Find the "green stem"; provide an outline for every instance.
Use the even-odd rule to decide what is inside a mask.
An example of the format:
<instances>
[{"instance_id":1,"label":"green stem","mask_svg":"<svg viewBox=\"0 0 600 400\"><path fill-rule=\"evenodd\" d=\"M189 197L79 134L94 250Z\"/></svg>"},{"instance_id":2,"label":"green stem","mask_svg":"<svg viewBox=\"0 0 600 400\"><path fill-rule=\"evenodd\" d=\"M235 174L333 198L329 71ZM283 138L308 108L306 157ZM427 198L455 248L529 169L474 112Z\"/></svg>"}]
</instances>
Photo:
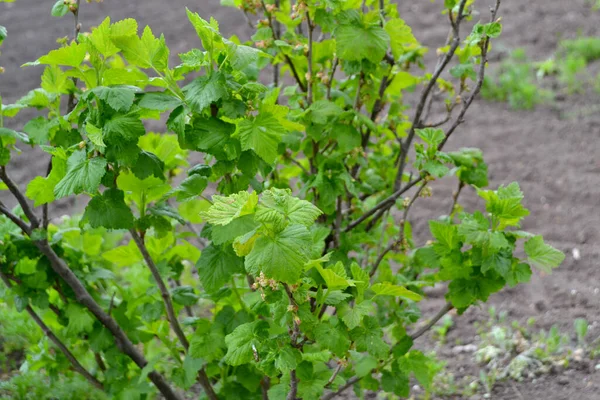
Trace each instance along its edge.
<instances>
[{"instance_id":1,"label":"green stem","mask_svg":"<svg viewBox=\"0 0 600 400\"><path fill-rule=\"evenodd\" d=\"M235 277L232 277L231 281L232 287L232 291L233 291L241 306L243 310L251 314L250 310L248 309L239 292L236 285L235 281Z\"/></svg>"}]
</instances>

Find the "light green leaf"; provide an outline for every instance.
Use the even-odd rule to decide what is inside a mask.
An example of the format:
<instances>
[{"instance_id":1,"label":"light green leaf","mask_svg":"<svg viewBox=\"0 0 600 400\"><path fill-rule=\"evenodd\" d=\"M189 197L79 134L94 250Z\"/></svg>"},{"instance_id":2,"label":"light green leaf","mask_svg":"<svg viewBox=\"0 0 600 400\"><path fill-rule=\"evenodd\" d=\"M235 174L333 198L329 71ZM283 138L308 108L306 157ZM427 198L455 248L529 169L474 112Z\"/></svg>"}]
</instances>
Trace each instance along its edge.
<instances>
[{"instance_id":1,"label":"light green leaf","mask_svg":"<svg viewBox=\"0 0 600 400\"><path fill-rule=\"evenodd\" d=\"M38 61L41 64L58 65L74 67L80 66L84 59L86 54L86 50L85 45L73 42L70 45L51 51L46 55L41 57Z\"/></svg>"},{"instance_id":2,"label":"light green leaf","mask_svg":"<svg viewBox=\"0 0 600 400\"><path fill-rule=\"evenodd\" d=\"M245 119L238 124L238 132L243 150L252 150L268 163L270 164L274 162L278 155L277 148L282 139L285 129L278 120L271 113L260 113L257 117L250 119Z\"/></svg>"},{"instance_id":3,"label":"light green leaf","mask_svg":"<svg viewBox=\"0 0 600 400\"><path fill-rule=\"evenodd\" d=\"M564 253L545 243L542 236L536 236L526 241L524 247L525 253L527 254L529 262L533 265L545 272L550 273L553 269L557 267L564 261L565 257Z\"/></svg>"},{"instance_id":4,"label":"light green leaf","mask_svg":"<svg viewBox=\"0 0 600 400\"><path fill-rule=\"evenodd\" d=\"M262 193L260 201L256 211L256 220L262 222L272 223L279 226L284 226L286 221L295 224L299 224L307 226L313 226L315 219L323 213L310 202L293 197L290 189L281 189L273 188Z\"/></svg>"},{"instance_id":5,"label":"light green leaf","mask_svg":"<svg viewBox=\"0 0 600 400\"><path fill-rule=\"evenodd\" d=\"M390 296L399 297L411 300L417 302L422 300L422 296L401 286L394 285L388 282L379 283L372 285L371 289L379 296Z\"/></svg>"},{"instance_id":6,"label":"light green leaf","mask_svg":"<svg viewBox=\"0 0 600 400\"><path fill-rule=\"evenodd\" d=\"M400 18L394 18L387 21L385 25L385 30L388 34L391 40L392 53L395 59L397 59L405 52L405 48L418 43L412 32L411 28Z\"/></svg>"},{"instance_id":7,"label":"light green leaf","mask_svg":"<svg viewBox=\"0 0 600 400\"><path fill-rule=\"evenodd\" d=\"M227 225L234 219L245 215L254 213L258 198L256 192L250 193L244 191L228 196L222 196L216 195L212 197L213 204L207 212L201 214L206 221L214 225Z\"/></svg>"},{"instance_id":8,"label":"light green leaf","mask_svg":"<svg viewBox=\"0 0 600 400\"><path fill-rule=\"evenodd\" d=\"M386 31L378 25L363 26L361 25L341 25L335 30L334 34L336 41L336 48L337 56L341 59L349 61L359 61L366 58L373 63L379 63L383 58L389 46L390 41L390 37Z\"/></svg>"},{"instance_id":9,"label":"light green leaf","mask_svg":"<svg viewBox=\"0 0 600 400\"><path fill-rule=\"evenodd\" d=\"M34 206L37 207L41 205L49 203L55 200L54 189L58 182L66 175L67 165L66 161L57 157L52 157L52 169L48 177L39 176L35 178L27 185L26 196L34 201Z\"/></svg>"},{"instance_id":10,"label":"light green leaf","mask_svg":"<svg viewBox=\"0 0 600 400\"><path fill-rule=\"evenodd\" d=\"M224 362L232 366L237 366L251 362L254 358L254 354L259 352L261 347L261 342L267 339L269 324L263 320L259 320L252 322L240 325L230 334L225 337L225 342L228 349L224 359Z\"/></svg>"},{"instance_id":11,"label":"light green leaf","mask_svg":"<svg viewBox=\"0 0 600 400\"><path fill-rule=\"evenodd\" d=\"M88 159L85 150L80 150L74 152L69 158L67 164L67 170L66 174L54 189L54 194L57 199L65 197L71 194L79 194L83 192L94 193L98 190L102 177L105 175L107 162L104 158L97 158Z\"/></svg>"},{"instance_id":12,"label":"light green leaf","mask_svg":"<svg viewBox=\"0 0 600 400\"><path fill-rule=\"evenodd\" d=\"M340 309L343 322L349 329L353 329L360 325L364 317L372 312L374 308L372 302L368 300L363 301L363 302L356 304L352 308L348 306Z\"/></svg>"},{"instance_id":13,"label":"light green leaf","mask_svg":"<svg viewBox=\"0 0 600 400\"><path fill-rule=\"evenodd\" d=\"M303 271L303 268L308 259L307 253L312 243L312 238L309 232L304 225L294 224L275 234L262 236L257 239L251 252L246 257L245 264L246 270L252 274L257 275L262 271L268 277L280 281L292 284L297 283Z\"/></svg>"}]
</instances>

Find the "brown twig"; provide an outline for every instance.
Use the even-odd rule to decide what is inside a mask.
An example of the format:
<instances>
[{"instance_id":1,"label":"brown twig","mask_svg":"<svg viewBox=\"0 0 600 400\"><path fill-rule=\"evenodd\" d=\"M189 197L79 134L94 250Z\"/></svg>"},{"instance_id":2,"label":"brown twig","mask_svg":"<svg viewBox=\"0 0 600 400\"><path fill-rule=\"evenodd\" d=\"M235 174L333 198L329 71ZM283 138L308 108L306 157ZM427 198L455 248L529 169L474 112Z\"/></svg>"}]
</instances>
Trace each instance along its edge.
<instances>
[{"instance_id":1,"label":"brown twig","mask_svg":"<svg viewBox=\"0 0 600 400\"><path fill-rule=\"evenodd\" d=\"M312 22L309 11L307 9L306 13L306 17L308 28L308 51L307 55L308 71L306 78L307 82L307 102L309 106L313 103L314 98L313 89L314 76L313 75L313 35L315 27Z\"/></svg>"},{"instance_id":2,"label":"brown twig","mask_svg":"<svg viewBox=\"0 0 600 400\"><path fill-rule=\"evenodd\" d=\"M412 340L415 340L421 336L434 326L441 318L454 308L451 303L446 303L442 309L424 326L413 333L410 336Z\"/></svg>"},{"instance_id":3,"label":"brown twig","mask_svg":"<svg viewBox=\"0 0 600 400\"><path fill-rule=\"evenodd\" d=\"M404 187L398 190L379 203L360 217L354 221L349 224L343 231L347 232L353 229L369 218L371 216L381 210L387 209L391 208L397 199L403 194L415 185L424 179L420 177L411 181Z\"/></svg>"},{"instance_id":4,"label":"brown twig","mask_svg":"<svg viewBox=\"0 0 600 400\"><path fill-rule=\"evenodd\" d=\"M175 312L169 291L161 276L157 267L149 253L144 241L138 233L133 228L130 231L132 237L143 257L160 291L166 310L169 323L181 343L187 352L189 347L189 343L180 325Z\"/></svg>"},{"instance_id":5,"label":"brown twig","mask_svg":"<svg viewBox=\"0 0 600 400\"><path fill-rule=\"evenodd\" d=\"M327 100L331 100L331 90L334 78L335 73L338 66L339 60L336 56L332 63L332 65L326 86L326 96Z\"/></svg>"},{"instance_id":6,"label":"brown twig","mask_svg":"<svg viewBox=\"0 0 600 400\"><path fill-rule=\"evenodd\" d=\"M343 385L336 391L325 395L320 399L323 400L328 400L332 399L336 397L352 386L356 383L361 380L361 378L356 376L351 378Z\"/></svg>"},{"instance_id":7,"label":"brown twig","mask_svg":"<svg viewBox=\"0 0 600 400\"><path fill-rule=\"evenodd\" d=\"M334 381L343 368L343 364L342 363L338 363L338 364L332 375L328 381L325 386L325 388L328 388Z\"/></svg>"},{"instance_id":8,"label":"brown twig","mask_svg":"<svg viewBox=\"0 0 600 400\"><path fill-rule=\"evenodd\" d=\"M422 192L427 185L427 181L417 190L404 210L401 222L401 229L399 238L386 247L386 249L379 255L370 272L369 271L369 276L372 277L374 276L379 266L387 254L398 246L402 244L405 238L404 229L404 224L406 223L410 209Z\"/></svg>"},{"instance_id":9,"label":"brown twig","mask_svg":"<svg viewBox=\"0 0 600 400\"><path fill-rule=\"evenodd\" d=\"M77 301L91 312L99 322L107 328L114 337L118 348L126 355L142 370L148 363L144 356L134 345L116 321L105 312L89 293L86 288L62 258L60 258L45 238L33 242L43 255L49 260L51 268L59 275L72 290ZM164 397L169 400L180 400L179 396L171 387L162 374L152 369L147 375ZM35 216L29 204L24 200L24 196L14 184L8 185L13 182L7 175L3 166L0 170L0 178L9 188L11 192L21 205L25 214ZM4 214L27 234L31 235L33 226L28 226L25 222L10 212L7 208L0 204L0 213Z\"/></svg>"},{"instance_id":10,"label":"brown twig","mask_svg":"<svg viewBox=\"0 0 600 400\"><path fill-rule=\"evenodd\" d=\"M16 184L12 180L7 174L5 166L0 166L0 179L5 183L9 190L16 199L29 221L31 230L38 228L40 223L37 217L29 205L27 200Z\"/></svg>"},{"instance_id":11,"label":"brown twig","mask_svg":"<svg viewBox=\"0 0 600 400\"><path fill-rule=\"evenodd\" d=\"M399 159L399 165L394 185L394 190L398 190L401 185L402 178L406 164L406 159L416 132L415 132L421 121L422 114L425 108L429 95L436 84L440 76L453 57L460 44L460 25L463 18L463 13L467 0L461 0L458 10L458 16L456 21L452 20L453 36L450 48L438 64L432 76L427 85L422 92L406 140L402 143ZM453 13L450 10L450 15Z\"/></svg>"}]
</instances>

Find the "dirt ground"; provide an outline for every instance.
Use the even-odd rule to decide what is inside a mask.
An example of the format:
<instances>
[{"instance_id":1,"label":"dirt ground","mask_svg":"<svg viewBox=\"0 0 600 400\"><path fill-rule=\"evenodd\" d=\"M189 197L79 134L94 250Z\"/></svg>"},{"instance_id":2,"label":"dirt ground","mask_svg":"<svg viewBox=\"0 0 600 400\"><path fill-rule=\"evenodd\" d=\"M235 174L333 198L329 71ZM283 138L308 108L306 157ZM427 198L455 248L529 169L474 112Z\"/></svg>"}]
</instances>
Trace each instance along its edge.
<instances>
[{"instance_id":1,"label":"dirt ground","mask_svg":"<svg viewBox=\"0 0 600 400\"><path fill-rule=\"evenodd\" d=\"M564 264L551 275L535 273L531 283L493 295L489 302L498 310L508 312L509 318L523 322L533 316L536 320L535 329L549 329L553 324L571 332L574 318L586 318L590 324L590 339L600 336L600 155L600 94L590 89L588 93L566 97L532 111L512 111L504 104L479 101L470 109L466 122L449 142L448 148L477 147L482 149L489 167L491 187L518 180L526 196L526 205L531 212L524 225L525 230L543 234L547 241L567 254ZM497 54L522 46L531 59L542 60L550 56L561 38L600 35L600 11L592 13L588 0L503 0L500 14L503 18L504 32L494 50ZM6 73L0 76L0 92L8 103L39 85L40 69L18 67L55 47L54 39L71 34L72 27L68 20L49 17L52 0L16 0L16 4L0 4L0 25L7 26L9 37L3 47L0 63L6 67ZM243 16L232 9L220 7L217 0L133 0L127 1L106 0L99 4L82 4L81 18L84 28L98 24L105 14L114 18L135 17L142 24L150 24L155 32L164 32L173 55L199 43L185 18L184 7L188 7L206 17L213 16L220 22L221 32L247 38L249 31ZM494 390L491 399L600 400L600 372L591 370L573 370L561 377L550 375L537 380L515 384L501 383ZM412 26L417 39L434 49L442 43L447 32L444 17L438 14L441 0L399 1L402 17ZM413 213L413 225L418 237L427 238L427 218L448 212L453 184L443 181L434 186L434 196ZM448 342L470 343L476 336L474 322L487 319L487 307L470 309L464 316L455 319L456 327L449 333ZM14 177L22 184L45 169L48 159L30 151L12 167ZM449 368L457 375L479 375L471 354L455 356L446 348L439 353L450 360ZM441 294L424 306L423 315L431 315L444 304ZM460 202L466 207L481 207L474 193L467 193ZM483 15L491 0L477 0ZM416 346L425 348L428 338L423 338ZM574 248L582 254L578 261L573 256ZM22 123L22 119L10 123Z\"/></svg>"}]
</instances>

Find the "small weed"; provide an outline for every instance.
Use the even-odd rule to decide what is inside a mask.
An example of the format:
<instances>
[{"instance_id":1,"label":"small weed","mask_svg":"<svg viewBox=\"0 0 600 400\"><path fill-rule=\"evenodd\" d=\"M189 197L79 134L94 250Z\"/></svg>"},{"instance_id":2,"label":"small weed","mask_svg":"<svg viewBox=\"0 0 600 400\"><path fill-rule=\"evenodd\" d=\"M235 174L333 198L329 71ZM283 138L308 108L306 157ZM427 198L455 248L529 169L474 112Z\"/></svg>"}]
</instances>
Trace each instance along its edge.
<instances>
[{"instance_id":1,"label":"small weed","mask_svg":"<svg viewBox=\"0 0 600 400\"><path fill-rule=\"evenodd\" d=\"M600 59L600 38L596 37L580 37L580 38L569 40L564 40L560 42L558 52L560 58L576 57L581 58L587 63Z\"/></svg>"},{"instance_id":2,"label":"small weed","mask_svg":"<svg viewBox=\"0 0 600 400\"><path fill-rule=\"evenodd\" d=\"M535 77L535 73L534 65L528 59L523 49L517 49L511 54L510 58L502 63L495 76L486 79L482 88L482 94L485 99L499 101L508 102L513 109L533 109L537 105L546 101L551 97L551 93L538 87Z\"/></svg>"}]
</instances>

